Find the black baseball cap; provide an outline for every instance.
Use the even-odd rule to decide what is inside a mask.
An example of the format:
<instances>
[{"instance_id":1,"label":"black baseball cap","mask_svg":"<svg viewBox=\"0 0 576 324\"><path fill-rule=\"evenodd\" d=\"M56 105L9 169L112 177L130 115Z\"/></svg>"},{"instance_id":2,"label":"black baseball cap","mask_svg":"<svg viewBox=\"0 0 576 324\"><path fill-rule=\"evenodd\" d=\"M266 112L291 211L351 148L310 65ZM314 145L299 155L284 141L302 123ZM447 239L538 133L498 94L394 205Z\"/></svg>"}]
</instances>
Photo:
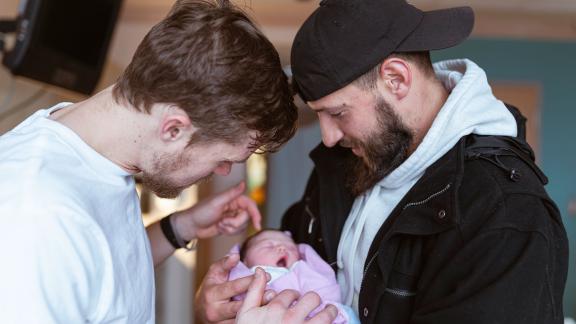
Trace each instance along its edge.
<instances>
[{"instance_id":1,"label":"black baseball cap","mask_svg":"<svg viewBox=\"0 0 576 324\"><path fill-rule=\"evenodd\" d=\"M315 101L347 85L370 70L393 52L408 52L437 50L455 46L467 38L471 32L474 24L474 15L471 7L461 7L430 11L423 11L409 4L404 0L322 0L320 5L304 23L295 36L291 53L291 62L295 91L306 101Z\"/></svg>"}]
</instances>

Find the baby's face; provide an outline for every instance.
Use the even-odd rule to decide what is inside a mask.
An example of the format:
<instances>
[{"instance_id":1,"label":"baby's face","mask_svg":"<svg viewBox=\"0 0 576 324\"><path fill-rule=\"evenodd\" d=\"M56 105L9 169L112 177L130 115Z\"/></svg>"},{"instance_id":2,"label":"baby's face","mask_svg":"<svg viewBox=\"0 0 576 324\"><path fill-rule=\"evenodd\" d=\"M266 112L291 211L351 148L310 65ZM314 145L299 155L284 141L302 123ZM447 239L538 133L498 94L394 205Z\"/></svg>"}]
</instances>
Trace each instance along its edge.
<instances>
[{"instance_id":1,"label":"baby's face","mask_svg":"<svg viewBox=\"0 0 576 324\"><path fill-rule=\"evenodd\" d=\"M300 257L297 246L291 238L285 233L278 231L265 231L255 237L249 242L249 246L246 251L244 262L248 267L259 266L257 265L267 266L284 267L288 268L293 264L300 259Z\"/></svg>"}]
</instances>

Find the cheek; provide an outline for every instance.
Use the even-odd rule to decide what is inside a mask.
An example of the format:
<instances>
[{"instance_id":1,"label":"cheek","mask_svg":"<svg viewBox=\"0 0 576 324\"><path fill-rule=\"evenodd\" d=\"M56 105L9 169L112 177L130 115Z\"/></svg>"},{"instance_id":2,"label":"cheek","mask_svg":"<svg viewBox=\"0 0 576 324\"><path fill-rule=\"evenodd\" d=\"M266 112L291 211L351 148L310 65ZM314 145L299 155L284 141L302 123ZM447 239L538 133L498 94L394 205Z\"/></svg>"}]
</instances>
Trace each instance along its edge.
<instances>
[{"instance_id":1,"label":"cheek","mask_svg":"<svg viewBox=\"0 0 576 324\"><path fill-rule=\"evenodd\" d=\"M359 132L362 132L362 130L366 129L364 125L357 123L354 119L350 118L347 118L339 122L339 128L345 138L349 140L355 141L359 140L363 138Z\"/></svg>"},{"instance_id":2,"label":"cheek","mask_svg":"<svg viewBox=\"0 0 576 324\"><path fill-rule=\"evenodd\" d=\"M193 164L184 166L179 170L177 174L178 176L178 180L185 182L189 182L192 180L196 181L209 175L212 173L213 167L204 165Z\"/></svg>"},{"instance_id":3,"label":"cheek","mask_svg":"<svg viewBox=\"0 0 576 324\"><path fill-rule=\"evenodd\" d=\"M254 259L253 261L253 255L249 253L247 253L244 259L245 266L246 265L250 267L255 261Z\"/></svg>"},{"instance_id":4,"label":"cheek","mask_svg":"<svg viewBox=\"0 0 576 324\"><path fill-rule=\"evenodd\" d=\"M247 255L245 259L245 264L250 267L258 265L270 265L274 263L275 261L271 253L262 253Z\"/></svg>"},{"instance_id":5,"label":"cheek","mask_svg":"<svg viewBox=\"0 0 576 324\"><path fill-rule=\"evenodd\" d=\"M356 137L360 136L363 134L369 134L378 128L379 123L376 112L372 114L368 114L357 116L352 116L342 122L342 128L352 134L356 135Z\"/></svg>"},{"instance_id":6,"label":"cheek","mask_svg":"<svg viewBox=\"0 0 576 324\"><path fill-rule=\"evenodd\" d=\"M346 132L348 138L355 143L359 144L361 143L365 143L373 136L379 133L379 129L377 126L367 125L360 125L355 128L351 128L350 131Z\"/></svg>"}]
</instances>

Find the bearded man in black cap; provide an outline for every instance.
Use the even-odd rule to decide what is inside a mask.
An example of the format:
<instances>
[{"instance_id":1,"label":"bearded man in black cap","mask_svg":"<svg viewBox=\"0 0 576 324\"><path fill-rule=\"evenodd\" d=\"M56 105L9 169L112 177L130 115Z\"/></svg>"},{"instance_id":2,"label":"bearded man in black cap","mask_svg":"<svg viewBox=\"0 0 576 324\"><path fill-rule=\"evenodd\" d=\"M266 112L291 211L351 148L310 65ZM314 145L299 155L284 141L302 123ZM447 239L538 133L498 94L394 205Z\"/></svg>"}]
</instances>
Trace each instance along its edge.
<instances>
[{"instance_id":1,"label":"bearded man in black cap","mask_svg":"<svg viewBox=\"0 0 576 324\"><path fill-rule=\"evenodd\" d=\"M475 21L472 10L466 7L424 12L401 0L323 0L299 30L293 44L291 60L294 86L298 94L318 114L323 142L310 155L315 165L302 200L291 207L283 217L282 228L291 231L296 242L311 244L337 271L344 302L357 311L362 323L563 323L562 299L567 272L567 238L558 210L542 186L548 181L533 161L533 153L523 139L523 123L518 111L494 97L484 71L472 61L464 59L431 63L429 51L452 47L467 39Z\"/></svg>"}]
</instances>

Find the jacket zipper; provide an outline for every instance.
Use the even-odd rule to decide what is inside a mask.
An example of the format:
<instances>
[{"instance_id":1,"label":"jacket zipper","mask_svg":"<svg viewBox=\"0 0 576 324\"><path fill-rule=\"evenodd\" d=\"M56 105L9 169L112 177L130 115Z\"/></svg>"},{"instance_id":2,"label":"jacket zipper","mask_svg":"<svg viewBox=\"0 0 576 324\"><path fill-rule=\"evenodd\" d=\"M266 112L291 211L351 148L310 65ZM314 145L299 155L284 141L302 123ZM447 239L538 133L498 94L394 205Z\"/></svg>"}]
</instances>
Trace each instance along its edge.
<instances>
[{"instance_id":1,"label":"jacket zipper","mask_svg":"<svg viewBox=\"0 0 576 324\"><path fill-rule=\"evenodd\" d=\"M405 205L402 209L403 210L413 206L418 206L426 203L435 197L447 191L451 187L451 183L448 183L443 189L429 196L425 199L417 202L412 202ZM368 271L373 262L379 254L380 250L377 250L375 254L371 258L368 263L364 271L360 287L360 291L362 290L365 278ZM408 297L416 294L413 292L395 289L386 288L386 291L396 295L401 296Z\"/></svg>"},{"instance_id":2,"label":"jacket zipper","mask_svg":"<svg viewBox=\"0 0 576 324\"><path fill-rule=\"evenodd\" d=\"M411 297L416 295L416 292L409 291L407 290L395 289L389 288L385 288L386 291L396 296L403 297Z\"/></svg>"},{"instance_id":3,"label":"jacket zipper","mask_svg":"<svg viewBox=\"0 0 576 324\"><path fill-rule=\"evenodd\" d=\"M373 262L376 258L380 251L378 249L375 254L372 256L367 265L364 271L360 287L360 291L362 291L363 286L364 282L367 272L372 264Z\"/></svg>"},{"instance_id":4,"label":"jacket zipper","mask_svg":"<svg viewBox=\"0 0 576 324\"><path fill-rule=\"evenodd\" d=\"M446 185L446 187L439 191L431 195L425 199L417 202L412 202L405 205L402 210L404 210L408 208L409 207L418 206L426 203L432 199L448 190L451 186L451 183L450 183Z\"/></svg>"}]
</instances>

